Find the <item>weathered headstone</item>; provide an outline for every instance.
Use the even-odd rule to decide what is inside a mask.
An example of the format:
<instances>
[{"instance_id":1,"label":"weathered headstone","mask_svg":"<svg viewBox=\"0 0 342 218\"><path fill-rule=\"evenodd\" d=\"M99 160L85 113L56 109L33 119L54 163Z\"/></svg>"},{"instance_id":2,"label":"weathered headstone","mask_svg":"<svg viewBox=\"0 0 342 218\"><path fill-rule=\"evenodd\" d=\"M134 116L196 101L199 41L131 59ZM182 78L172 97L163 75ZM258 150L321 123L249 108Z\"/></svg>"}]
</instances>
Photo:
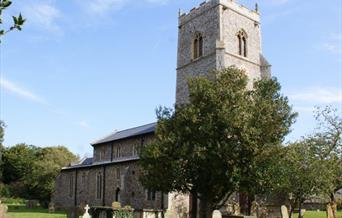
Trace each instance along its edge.
<instances>
[{"instance_id":1,"label":"weathered headstone","mask_svg":"<svg viewBox=\"0 0 342 218\"><path fill-rule=\"evenodd\" d=\"M281 212L282 218L289 218L288 210L286 206L284 205L282 205L281 208Z\"/></svg>"},{"instance_id":2,"label":"weathered headstone","mask_svg":"<svg viewBox=\"0 0 342 218\"><path fill-rule=\"evenodd\" d=\"M91 217L88 211L89 211L90 208L87 204L85 208L84 207L85 211L85 212L83 216L81 217L84 218L91 218Z\"/></svg>"},{"instance_id":3,"label":"weathered headstone","mask_svg":"<svg viewBox=\"0 0 342 218\"><path fill-rule=\"evenodd\" d=\"M212 218L222 218L222 215L220 211L218 210L214 210L212 216Z\"/></svg>"},{"instance_id":4,"label":"weathered headstone","mask_svg":"<svg viewBox=\"0 0 342 218\"><path fill-rule=\"evenodd\" d=\"M50 202L48 208L49 213L54 213L55 211L55 206L53 202Z\"/></svg>"}]
</instances>

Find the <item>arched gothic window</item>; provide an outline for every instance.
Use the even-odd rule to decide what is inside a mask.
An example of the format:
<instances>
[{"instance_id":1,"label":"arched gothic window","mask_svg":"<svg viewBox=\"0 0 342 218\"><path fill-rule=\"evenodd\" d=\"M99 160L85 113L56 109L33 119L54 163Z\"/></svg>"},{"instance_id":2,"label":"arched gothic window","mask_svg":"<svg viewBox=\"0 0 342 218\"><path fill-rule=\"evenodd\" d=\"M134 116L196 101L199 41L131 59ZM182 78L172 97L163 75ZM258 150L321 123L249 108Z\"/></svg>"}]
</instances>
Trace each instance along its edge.
<instances>
[{"instance_id":1,"label":"arched gothic window","mask_svg":"<svg viewBox=\"0 0 342 218\"><path fill-rule=\"evenodd\" d=\"M202 56L203 54L203 38L201 33L196 33L195 37L193 41L193 59L196 59Z\"/></svg>"},{"instance_id":2,"label":"arched gothic window","mask_svg":"<svg viewBox=\"0 0 342 218\"><path fill-rule=\"evenodd\" d=\"M245 31L241 30L240 30L237 35L238 41L238 54L242 56L247 57L247 35Z\"/></svg>"}]
</instances>

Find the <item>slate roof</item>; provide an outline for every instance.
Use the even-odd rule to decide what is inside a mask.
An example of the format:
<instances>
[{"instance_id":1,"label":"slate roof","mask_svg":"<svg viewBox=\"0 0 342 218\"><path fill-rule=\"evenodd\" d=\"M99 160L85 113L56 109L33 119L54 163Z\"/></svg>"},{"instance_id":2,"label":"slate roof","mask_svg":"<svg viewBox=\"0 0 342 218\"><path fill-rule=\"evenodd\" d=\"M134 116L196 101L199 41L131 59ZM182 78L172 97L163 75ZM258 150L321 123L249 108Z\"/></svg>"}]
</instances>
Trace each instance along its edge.
<instances>
[{"instance_id":1,"label":"slate roof","mask_svg":"<svg viewBox=\"0 0 342 218\"><path fill-rule=\"evenodd\" d=\"M139 160L139 157L121 157L123 158L119 158L112 161L108 161L94 162L94 163L92 162L92 158L88 158L86 159L91 159L86 165L84 162L85 161L79 163L70 165L62 168L62 170L70 170L84 168L89 168L101 166L117 164L118 163L128 162L137 161Z\"/></svg>"},{"instance_id":2,"label":"slate roof","mask_svg":"<svg viewBox=\"0 0 342 218\"><path fill-rule=\"evenodd\" d=\"M93 161L93 160L92 156L91 158L85 158L81 160L77 163L70 164L70 167L86 166L92 165Z\"/></svg>"},{"instance_id":3,"label":"slate roof","mask_svg":"<svg viewBox=\"0 0 342 218\"><path fill-rule=\"evenodd\" d=\"M120 131L115 132L101 139L94 141L96 142L91 143L91 145L95 145L104 143L118 140L132 137L146 134L151 133L152 133L155 131L156 125L158 123L151 123L145 125L132 128Z\"/></svg>"}]
</instances>

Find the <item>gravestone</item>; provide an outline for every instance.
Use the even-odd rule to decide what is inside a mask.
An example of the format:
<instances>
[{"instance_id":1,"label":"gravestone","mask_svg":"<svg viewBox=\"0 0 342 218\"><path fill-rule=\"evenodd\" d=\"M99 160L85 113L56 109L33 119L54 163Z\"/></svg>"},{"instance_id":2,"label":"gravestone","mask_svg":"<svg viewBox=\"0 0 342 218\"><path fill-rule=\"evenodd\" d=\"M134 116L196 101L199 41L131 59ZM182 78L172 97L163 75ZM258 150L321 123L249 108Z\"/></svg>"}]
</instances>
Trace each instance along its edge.
<instances>
[{"instance_id":1,"label":"gravestone","mask_svg":"<svg viewBox=\"0 0 342 218\"><path fill-rule=\"evenodd\" d=\"M88 211L89 211L90 208L87 204L85 208L84 207L85 211L85 212L83 216L81 217L84 218L91 218L91 217Z\"/></svg>"},{"instance_id":2,"label":"gravestone","mask_svg":"<svg viewBox=\"0 0 342 218\"><path fill-rule=\"evenodd\" d=\"M48 208L49 213L54 213L55 211L55 206L53 202L50 202Z\"/></svg>"},{"instance_id":3,"label":"gravestone","mask_svg":"<svg viewBox=\"0 0 342 218\"><path fill-rule=\"evenodd\" d=\"M222 215L220 211L218 210L214 210L212 216L212 218L222 218Z\"/></svg>"},{"instance_id":4,"label":"gravestone","mask_svg":"<svg viewBox=\"0 0 342 218\"><path fill-rule=\"evenodd\" d=\"M286 206L284 205L282 205L281 208L281 214L282 218L289 218L288 210Z\"/></svg>"}]
</instances>

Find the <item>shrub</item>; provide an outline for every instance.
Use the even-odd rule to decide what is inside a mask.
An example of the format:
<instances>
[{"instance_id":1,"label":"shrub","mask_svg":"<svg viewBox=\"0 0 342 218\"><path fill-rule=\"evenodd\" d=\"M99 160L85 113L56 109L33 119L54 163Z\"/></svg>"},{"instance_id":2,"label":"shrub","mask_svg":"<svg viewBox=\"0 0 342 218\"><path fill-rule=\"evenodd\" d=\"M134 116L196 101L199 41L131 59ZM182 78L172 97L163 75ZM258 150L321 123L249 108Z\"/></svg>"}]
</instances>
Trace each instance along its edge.
<instances>
[{"instance_id":1,"label":"shrub","mask_svg":"<svg viewBox=\"0 0 342 218\"><path fill-rule=\"evenodd\" d=\"M11 194L10 193L9 187L6 185L2 183L0 183L0 197L10 197Z\"/></svg>"},{"instance_id":2,"label":"shrub","mask_svg":"<svg viewBox=\"0 0 342 218\"><path fill-rule=\"evenodd\" d=\"M342 199L337 199L336 204L337 204L337 208L338 210L342 210Z\"/></svg>"},{"instance_id":3,"label":"shrub","mask_svg":"<svg viewBox=\"0 0 342 218\"><path fill-rule=\"evenodd\" d=\"M121 205L120 202L118 202L114 201L113 203L112 201L112 208L115 209L121 209Z\"/></svg>"},{"instance_id":4,"label":"shrub","mask_svg":"<svg viewBox=\"0 0 342 218\"><path fill-rule=\"evenodd\" d=\"M1 202L8 205L25 205L27 201L27 200L19 198L1 198Z\"/></svg>"}]
</instances>

